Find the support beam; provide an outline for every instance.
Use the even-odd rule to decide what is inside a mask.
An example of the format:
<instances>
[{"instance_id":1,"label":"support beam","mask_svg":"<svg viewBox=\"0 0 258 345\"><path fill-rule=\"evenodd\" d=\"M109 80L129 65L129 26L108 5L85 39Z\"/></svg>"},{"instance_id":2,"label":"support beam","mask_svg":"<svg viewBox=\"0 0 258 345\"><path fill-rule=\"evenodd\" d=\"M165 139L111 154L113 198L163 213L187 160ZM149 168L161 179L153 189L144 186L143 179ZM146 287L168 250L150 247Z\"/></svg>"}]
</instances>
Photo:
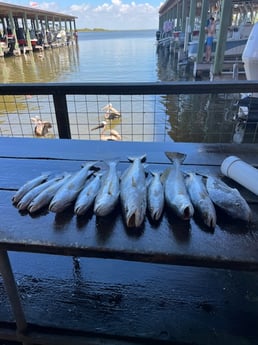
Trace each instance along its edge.
<instances>
[{"instance_id":1,"label":"support beam","mask_svg":"<svg viewBox=\"0 0 258 345\"><path fill-rule=\"evenodd\" d=\"M203 58L204 51L205 35L205 28L207 20L209 5L209 0L203 0L201 15L201 24L199 36L199 40L197 58L197 63L198 63L202 62Z\"/></svg>"},{"instance_id":2,"label":"support beam","mask_svg":"<svg viewBox=\"0 0 258 345\"><path fill-rule=\"evenodd\" d=\"M192 33L194 29L195 20L196 14L196 4L197 4L196 0L191 0L190 5L189 22L191 33L191 40L192 38Z\"/></svg>"},{"instance_id":3,"label":"support beam","mask_svg":"<svg viewBox=\"0 0 258 345\"><path fill-rule=\"evenodd\" d=\"M8 254L5 250L0 250L0 272L3 278L4 285L10 301L16 322L18 332L21 333L25 332L27 328L27 326L23 310L20 301L15 280L13 274L11 266L9 259Z\"/></svg>"},{"instance_id":4,"label":"support beam","mask_svg":"<svg viewBox=\"0 0 258 345\"><path fill-rule=\"evenodd\" d=\"M217 75L221 73L224 60L224 55L226 44L228 28L231 22L232 6L232 0L223 0L221 6L221 13L220 26L217 44L216 47L214 65L214 75Z\"/></svg>"}]
</instances>

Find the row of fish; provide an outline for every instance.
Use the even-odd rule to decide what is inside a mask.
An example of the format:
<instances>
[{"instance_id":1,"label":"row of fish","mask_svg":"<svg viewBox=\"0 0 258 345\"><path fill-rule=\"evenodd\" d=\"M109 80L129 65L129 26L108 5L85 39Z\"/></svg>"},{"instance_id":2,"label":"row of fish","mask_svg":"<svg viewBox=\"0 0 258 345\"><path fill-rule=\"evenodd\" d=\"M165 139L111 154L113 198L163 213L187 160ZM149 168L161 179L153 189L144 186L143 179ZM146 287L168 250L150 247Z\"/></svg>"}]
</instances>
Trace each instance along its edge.
<instances>
[{"instance_id":1,"label":"row of fish","mask_svg":"<svg viewBox=\"0 0 258 345\"><path fill-rule=\"evenodd\" d=\"M62 211L74 204L74 213L79 216L84 214L92 207L95 214L100 217L106 216L112 212L120 201L125 221L127 227L140 227L144 221L147 210L154 221L158 221L162 216L165 205L183 220L189 220L193 215L195 211L199 214L206 226L212 228L216 227L216 212L215 205L221 208L231 217L249 222L251 218L251 210L245 199L241 195L237 189L229 187L221 180L212 176L202 176L195 173L184 173L181 167L186 155L181 153L173 152L166 152L165 154L173 164L163 172L152 172L145 168L146 155L129 158L130 164L121 177L117 169L118 160L107 161L107 169L91 170L97 166L97 162L87 162L78 172L71 174L67 173L50 178L49 174L43 174L25 183L15 194L12 199L13 204L21 211L27 210L32 213L48 206L49 210L57 213ZM146 170L151 177L146 177Z\"/></svg>"}]
</instances>

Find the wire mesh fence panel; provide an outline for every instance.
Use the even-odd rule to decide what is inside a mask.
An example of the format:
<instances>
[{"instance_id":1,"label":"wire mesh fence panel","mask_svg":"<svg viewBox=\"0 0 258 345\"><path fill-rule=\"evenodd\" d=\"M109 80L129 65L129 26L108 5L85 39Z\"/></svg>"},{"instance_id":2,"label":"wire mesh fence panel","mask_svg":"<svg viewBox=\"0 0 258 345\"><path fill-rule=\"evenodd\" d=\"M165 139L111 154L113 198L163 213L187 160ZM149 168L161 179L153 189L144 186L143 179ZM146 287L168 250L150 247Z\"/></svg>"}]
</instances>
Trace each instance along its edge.
<instances>
[{"instance_id":1,"label":"wire mesh fence panel","mask_svg":"<svg viewBox=\"0 0 258 345\"><path fill-rule=\"evenodd\" d=\"M151 94L151 89L149 94L107 94L66 94L65 98L71 135L71 139L94 140L153 141L167 142L171 141L184 142L227 143L235 142L258 143L257 127L258 119L258 111L254 105L250 105L250 99L254 102L255 97L250 97L246 100L238 93L226 93L174 94ZM0 95L0 135L5 136L55 138L59 138L59 128L62 124L62 114L57 125L56 110L50 89L49 94L39 95Z\"/></svg>"},{"instance_id":2,"label":"wire mesh fence panel","mask_svg":"<svg viewBox=\"0 0 258 345\"><path fill-rule=\"evenodd\" d=\"M58 137L58 132L56 124L56 120L55 111L52 98L52 95L21 95L17 96L0 96L0 120L1 136L28 137L49 137L47 138Z\"/></svg>"}]
</instances>

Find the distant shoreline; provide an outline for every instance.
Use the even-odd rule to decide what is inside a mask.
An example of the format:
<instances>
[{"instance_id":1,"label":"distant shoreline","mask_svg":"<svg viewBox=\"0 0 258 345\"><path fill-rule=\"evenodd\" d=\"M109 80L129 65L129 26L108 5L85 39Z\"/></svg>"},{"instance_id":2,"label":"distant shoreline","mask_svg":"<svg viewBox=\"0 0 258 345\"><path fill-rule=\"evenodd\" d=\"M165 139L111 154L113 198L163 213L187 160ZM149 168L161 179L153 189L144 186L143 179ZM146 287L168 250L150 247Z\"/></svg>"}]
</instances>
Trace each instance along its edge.
<instances>
[{"instance_id":1,"label":"distant shoreline","mask_svg":"<svg viewBox=\"0 0 258 345\"><path fill-rule=\"evenodd\" d=\"M100 28L95 28L91 29L87 28L82 28L84 29L77 29L78 32L112 32L117 31L115 32L124 31L140 31L138 30L144 31L148 31L155 30L157 29L129 29L127 30L123 29L115 30L111 30Z\"/></svg>"}]
</instances>

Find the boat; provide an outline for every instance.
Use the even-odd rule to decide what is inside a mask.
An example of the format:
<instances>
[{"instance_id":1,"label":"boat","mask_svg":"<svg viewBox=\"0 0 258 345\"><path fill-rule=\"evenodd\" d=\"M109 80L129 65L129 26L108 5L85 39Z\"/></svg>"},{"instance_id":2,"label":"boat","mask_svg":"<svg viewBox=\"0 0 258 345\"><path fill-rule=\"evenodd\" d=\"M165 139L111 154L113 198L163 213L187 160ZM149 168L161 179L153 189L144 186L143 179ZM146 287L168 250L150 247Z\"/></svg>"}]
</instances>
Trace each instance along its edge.
<instances>
[{"instance_id":1,"label":"boat","mask_svg":"<svg viewBox=\"0 0 258 345\"><path fill-rule=\"evenodd\" d=\"M254 25L250 23L246 23L241 25L238 27L233 27L229 29L228 37L226 43L225 51L224 55L226 59L234 59L239 58L241 61L242 54L246 45L249 35ZM194 40L188 43L188 59L191 61L195 61L197 57L198 52L198 48L199 40ZM215 55L217 39L215 38L213 42L212 51L212 55ZM204 47L204 53L205 51L205 45Z\"/></svg>"}]
</instances>

